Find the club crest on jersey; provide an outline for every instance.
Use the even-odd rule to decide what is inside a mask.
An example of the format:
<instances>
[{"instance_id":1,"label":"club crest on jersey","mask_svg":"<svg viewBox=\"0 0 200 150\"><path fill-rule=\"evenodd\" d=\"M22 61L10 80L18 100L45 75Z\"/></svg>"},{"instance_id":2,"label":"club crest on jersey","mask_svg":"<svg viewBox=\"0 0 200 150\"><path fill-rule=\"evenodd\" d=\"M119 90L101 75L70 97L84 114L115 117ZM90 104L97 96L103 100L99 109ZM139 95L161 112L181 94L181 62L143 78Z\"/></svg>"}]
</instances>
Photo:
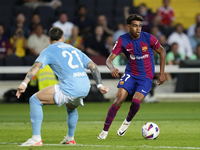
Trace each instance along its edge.
<instances>
[{"instance_id":1,"label":"club crest on jersey","mask_svg":"<svg viewBox=\"0 0 200 150\"><path fill-rule=\"evenodd\" d=\"M146 52L147 48L148 50L147 46L143 46L145 47L142 47L142 51L145 52Z\"/></svg>"},{"instance_id":2,"label":"club crest on jersey","mask_svg":"<svg viewBox=\"0 0 200 150\"><path fill-rule=\"evenodd\" d=\"M123 85L124 83L124 81L120 81L120 85Z\"/></svg>"}]
</instances>

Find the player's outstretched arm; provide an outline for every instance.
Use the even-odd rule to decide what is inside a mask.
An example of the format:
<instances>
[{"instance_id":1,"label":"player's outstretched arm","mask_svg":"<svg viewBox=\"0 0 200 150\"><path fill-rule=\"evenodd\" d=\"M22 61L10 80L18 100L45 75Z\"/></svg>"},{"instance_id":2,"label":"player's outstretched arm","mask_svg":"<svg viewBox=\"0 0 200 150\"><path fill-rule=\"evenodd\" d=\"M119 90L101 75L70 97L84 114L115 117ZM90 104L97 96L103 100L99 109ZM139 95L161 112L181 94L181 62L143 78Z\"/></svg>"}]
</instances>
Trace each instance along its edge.
<instances>
[{"instance_id":1,"label":"player's outstretched arm","mask_svg":"<svg viewBox=\"0 0 200 150\"><path fill-rule=\"evenodd\" d=\"M159 53L160 57L160 73L158 77L158 85L159 85L163 84L166 78L165 75L164 71L165 65L165 51L163 47L161 45L156 51Z\"/></svg>"},{"instance_id":2,"label":"player's outstretched arm","mask_svg":"<svg viewBox=\"0 0 200 150\"><path fill-rule=\"evenodd\" d=\"M111 73L112 76L116 78L117 78L121 77L119 75L119 70L113 66L112 62L116 56L115 54L111 53L107 59L106 62L107 67L110 69Z\"/></svg>"},{"instance_id":3,"label":"player's outstretched arm","mask_svg":"<svg viewBox=\"0 0 200 150\"><path fill-rule=\"evenodd\" d=\"M103 94L108 92L109 90L109 88L105 86L102 85L101 75L98 69L96 64L91 61L91 62L88 63L87 68L88 69L92 70L91 71L91 75L92 73L93 78L95 81L97 85L97 86L101 93L103 93Z\"/></svg>"},{"instance_id":4,"label":"player's outstretched arm","mask_svg":"<svg viewBox=\"0 0 200 150\"><path fill-rule=\"evenodd\" d=\"M26 88L28 84L31 80L37 73L38 72L42 65L41 63L37 62L32 66L32 67L28 73L27 74L25 78L22 83L18 86L16 95L18 99L20 97L21 93L25 92Z\"/></svg>"}]
</instances>

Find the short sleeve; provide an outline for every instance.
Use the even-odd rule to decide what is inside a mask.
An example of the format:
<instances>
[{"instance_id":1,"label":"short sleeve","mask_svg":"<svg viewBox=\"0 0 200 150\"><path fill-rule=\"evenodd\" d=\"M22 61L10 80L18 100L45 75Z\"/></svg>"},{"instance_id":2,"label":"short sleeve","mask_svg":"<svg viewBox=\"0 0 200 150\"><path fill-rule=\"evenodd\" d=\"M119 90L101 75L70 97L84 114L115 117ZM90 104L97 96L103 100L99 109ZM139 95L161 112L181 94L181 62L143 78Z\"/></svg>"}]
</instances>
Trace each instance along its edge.
<instances>
[{"instance_id":1,"label":"short sleeve","mask_svg":"<svg viewBox=\"0 0 200 150\"><path fill-rule=\"evenodd\" d=\"M83 67L86 68L87 68L88 63L92 61L89 57L82 52L80 51L82 58L82 60L81 60L83 64Z\"/></svg>"},{"instance_id":2,"label":"short sleeve","mask_svg":"<svg viewBox=\"0 0 200 150\"><path fill-rule=\"evenodd\" d=\"M114 46L112 52L113 54L117 55L122 52L123 47L123 43L121 38L119 37Z\"/></svg>"},{"instance_id":3,"label":"short sleeve","mask_svg":"<svg viewBox=\"0 0 200 150\"><path fill-rule=\"evenodd\" d=\"M155 37L156 36L151 35L150 40L150 46L155 50L159 48L160 47L160 43L159 42Z\"/></svg>"},{"instance_id":4,"label":"short sleeve","mask_svg":"<svg viewBox=\"0 0 200 150\"><path fill-rule=\"evenodd\" d=\"M39 62L43 64L42 65L41 69L43 69L46 65L50 64L52 59L51 55L47 50L46 48L45 50L43 50L35 61L35 62Z\"/></svg>"}]
</instances>

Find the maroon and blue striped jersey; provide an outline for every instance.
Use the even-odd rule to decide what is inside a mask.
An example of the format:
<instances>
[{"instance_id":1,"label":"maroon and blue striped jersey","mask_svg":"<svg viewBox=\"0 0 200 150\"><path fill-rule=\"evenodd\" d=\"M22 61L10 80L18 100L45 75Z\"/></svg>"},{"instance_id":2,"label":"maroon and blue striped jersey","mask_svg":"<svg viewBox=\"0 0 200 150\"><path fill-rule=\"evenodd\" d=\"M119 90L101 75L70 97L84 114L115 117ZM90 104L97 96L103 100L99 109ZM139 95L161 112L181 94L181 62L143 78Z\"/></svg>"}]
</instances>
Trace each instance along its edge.
<instances>
[{"instance_id":1,"label":"maroon and blue striped jersey","mask_svg":"<svg viewBox=\"0 0 200 150\"><path fill-rule=\"evenodd\" d=\"M131 74L136 78L148 78L153 79L154 74L155 72L155 68L153 58L153 49L155 50L159 48L160 46L160 44L158 40L152 35L148 33L141 31L140 37L134 41L131 37L129 33L124 34L119 37L114 46L112 52L113 54L117 55L122 52L125 54L128 60L128 63L127 61L125 72L129 72Z\"/></svg>"}]
</instances>

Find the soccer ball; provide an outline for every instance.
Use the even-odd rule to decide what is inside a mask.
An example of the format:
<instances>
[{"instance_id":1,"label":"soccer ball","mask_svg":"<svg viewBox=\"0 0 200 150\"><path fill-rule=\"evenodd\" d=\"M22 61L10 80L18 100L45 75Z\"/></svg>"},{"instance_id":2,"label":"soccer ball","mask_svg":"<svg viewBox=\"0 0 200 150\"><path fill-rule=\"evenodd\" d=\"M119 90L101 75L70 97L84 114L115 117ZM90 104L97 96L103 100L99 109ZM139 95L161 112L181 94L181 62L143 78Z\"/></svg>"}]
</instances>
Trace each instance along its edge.
<instances>
[{"instance_id":1,"label":"soccer ball","mask_svg":"<svg viewBox=\"0 0 200 150\"><path fill-rule=\"evenodd\" d=\"M142 136L146 139L151 139L151 140L155 139L159 136L159 132L160 132L159 128L156 124L152 122L147 122L149 123L144 124L142 128Z\"/></svg>"}]
</instances>

